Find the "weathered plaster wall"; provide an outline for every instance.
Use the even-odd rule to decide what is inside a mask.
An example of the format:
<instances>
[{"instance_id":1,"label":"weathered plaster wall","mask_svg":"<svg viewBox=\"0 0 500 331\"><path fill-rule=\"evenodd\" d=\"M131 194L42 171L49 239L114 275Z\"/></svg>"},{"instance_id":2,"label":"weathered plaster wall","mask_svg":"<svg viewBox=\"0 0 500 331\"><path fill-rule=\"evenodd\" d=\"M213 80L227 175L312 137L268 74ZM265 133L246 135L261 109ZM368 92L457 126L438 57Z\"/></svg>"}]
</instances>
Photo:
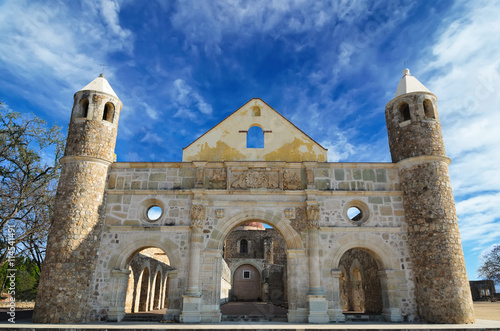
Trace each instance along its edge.
<instances>
[{"instance_id":1,"label":"weathered plaster wall","mask_svg":"<svg viewBox=\"0 0 500 331\"><path fill-rule=\"evenodd\" d=\"M315 161L323 162L327 160L326 150L300 130L260 99L252 99L247 103L183 150L183 161L241 161L245 160L258 161L285 161L292 162ZM264 132L264 148L247 148L247 131L254 126L259 126Z\"/></svg>"}]
</instances>

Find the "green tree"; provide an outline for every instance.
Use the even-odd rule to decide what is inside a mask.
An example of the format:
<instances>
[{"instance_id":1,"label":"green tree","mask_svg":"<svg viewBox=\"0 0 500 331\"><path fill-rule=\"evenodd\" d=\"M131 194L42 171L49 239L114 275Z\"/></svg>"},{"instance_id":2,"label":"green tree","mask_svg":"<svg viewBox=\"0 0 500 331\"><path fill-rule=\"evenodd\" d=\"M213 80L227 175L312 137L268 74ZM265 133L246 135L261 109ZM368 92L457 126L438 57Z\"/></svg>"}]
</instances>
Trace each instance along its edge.
<instances>
[{"instance_id":1,"label":"green tree","mask_svg":"<svg viewBox=\"0 0 500 331\"><path fill-rule=\"evenodd\" d=\"M494 245L492 249L487 253L483 256L483 260L481 265L478 270L479 275L484 278L489 280L493 280L495 283L500 284L500 245Z\"/></svg>"},{"instance_id":2,"label":"green tree","mask_svg":"<svg viewBox=\"0 0 500 331\"><path fill-rule=\"evenodd\" d=\"M38 265L32 259L21 256L16 257L14 262L16 271L15 272L15 299L19 301L35 301L38 287L40 271ZM7 263L0 268L0 281L3 285L4 289L10 287L6 286L8 282L7 276L11 274Z\"/></svg>"},{"instance_id":3,"label":"green tree","mask_svg":"<svg viewBox=\"0 0 500 331\"><path fill-rule=\"evenodd\" d=\"M48 128L43 120L33 115L22 114L8 110L4 105L0 104L0 227L1 231L0 242L0 268L6 263L10 250L15 248L15 256L25 256L39 267L33 270L38 273L44 257L46 240L50 223L50 219L60 167L59 160L63 151L63 136L59 127L55 126Z\"/></svg>"}]
</instances>

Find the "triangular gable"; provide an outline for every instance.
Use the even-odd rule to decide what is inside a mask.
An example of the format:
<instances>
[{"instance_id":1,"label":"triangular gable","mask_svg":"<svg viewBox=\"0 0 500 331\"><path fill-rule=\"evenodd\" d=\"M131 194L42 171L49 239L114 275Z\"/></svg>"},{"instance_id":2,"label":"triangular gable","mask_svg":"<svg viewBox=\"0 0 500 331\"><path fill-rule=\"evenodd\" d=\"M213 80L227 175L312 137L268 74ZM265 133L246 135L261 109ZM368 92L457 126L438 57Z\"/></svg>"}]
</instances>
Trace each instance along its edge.
<instances>
[{"instance_id":1,"label":"triangular gable","mask_svg":"<svg viewBox=\"0 0 500 331\"><path fill-rule=\"evenodd\" d=\"M307 135L261 99L254 98L241 107L208 131L188 146L183 149L183 162L198 161L282 161L293 162L314 161L323 162L327 161L327 150ZM264 136L264 148L247 148L247 134L249 129L255 126L261 128Z\"/></svg>"}]
</instances>

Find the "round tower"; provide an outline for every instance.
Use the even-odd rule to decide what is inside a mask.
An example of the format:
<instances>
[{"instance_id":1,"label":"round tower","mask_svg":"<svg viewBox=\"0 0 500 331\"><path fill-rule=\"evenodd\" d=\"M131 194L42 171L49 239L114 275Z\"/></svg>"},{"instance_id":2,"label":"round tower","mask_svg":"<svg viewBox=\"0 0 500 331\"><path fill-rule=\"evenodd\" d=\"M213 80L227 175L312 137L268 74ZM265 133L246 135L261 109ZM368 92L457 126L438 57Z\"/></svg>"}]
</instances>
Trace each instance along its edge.
<instances>
[{"instance_id":1,"label":"round tower","mask_svg":"<svg viewBox=\"0 0 500 331\"><path fill-rule=\"evenodd\" d=\"M408 227L408 242L412 261L419 315L422 320L433 323L471 323L475 321L473 307L460 238L455 206L448 171L449 160L446 156L436 104L436 96L431 92L405 69L394 98L386 106L385 111L392 161L397 163L405 211L405 217Z\"/></svg>"},{"instance_id":2,"label":"round tower","mask_svg":"<svg viewBox=\"0 0 500 331\"><path fill-rule=\"evenodd\" d=\"M39 323L79 323L89 321L91 312L92 283L103 222L103 198L109 164L115 161L114 151L116 140L119 114L122 107L121 102L102 74L74 95L74 101L64 156L61 160L62 167L47 246L46 256L42 269L33 320Z\"/></svg>"}]
</instances>

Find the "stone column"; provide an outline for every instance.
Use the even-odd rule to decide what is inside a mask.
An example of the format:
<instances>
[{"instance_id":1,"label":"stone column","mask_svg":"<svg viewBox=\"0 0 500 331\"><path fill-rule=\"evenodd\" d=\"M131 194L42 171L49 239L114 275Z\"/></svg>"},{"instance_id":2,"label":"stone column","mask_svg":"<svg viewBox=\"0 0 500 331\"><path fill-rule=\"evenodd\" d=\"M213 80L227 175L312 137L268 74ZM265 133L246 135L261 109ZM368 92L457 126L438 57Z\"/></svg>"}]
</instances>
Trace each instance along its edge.
<instances>
[{"instance_id":1,"label":"stone column","mask_svg":"<svg viewBox=\"0 0 500 331\"><path fill-rule=\"evenodd\" d=\"M179 284L179 274L178 270L170 270L167 275L168 279L167 290L168 291L167 298L167 303L166 307L167 309L163 318L165 320L178 320L181 313L180 300L182 294L180 289L182 288L182 284Z\"/></svg>"},{"instance_id":2,"label":"stone column","mask_svg":"<svg viewBox=\"0 0 500 331\"><path fill-rule=\"evenodd\" d=\"M199 276L200 256L202 240L202 235L203 223L205 219L205 207L200 204L191 206L191 218L192 222L191 231L191 239L189 265L188 280L188 284L186 293L183 297L183 305L181 318L181 322L188 323L197 323L201 322L201 292L199 286Z\"/></svg>"},{"instance_id":3,"label":"stone column","mask_svg":"<svg viewBox=\"0 0 500 331\"><path fill-rule=\"evenodd\" d=\"M288 323L306 323L308 319L307 294L309 285L307 277L304 277L308 270L307 253L305 249L289 249L287 252L287 288L288 310Z\"/></svg>"},{"instance_id":4,"label":"stone column","mask_svg":"<svg viewBox=\"0 0 500 331\"><path fill-rule=\"evenodd\" d=\"M220 323L222 315L220 311L221 282L222 272L222 250L214 249L208 249L203 251L203 261L202 265L205 272L209 272L212 275L210 280L211 286L203 288L202 294L203 302L203 308L202 319L203 323Z\"/></svg>"},{"instance_id":5,"label":"stone column","mask_svg":"<svg viewBox=\"0 0 500 331\"><path fill-rule=\"evenodd\" d=\"M127 292L129 276L131 273L131 271L127 269L112 269L111 272L112 283L111 296L110 309L109 307L108 320L111 321L115 321L120 322L126 314L125 309L125 304Z\"/></svg>"},{"instance_id":6,"label":"stone column","mask_svg":"<svg viewBox=\"0 0 500 331\"><path fill-rule=\"evenodd\" d=\"M382 315L386 321L393 322L402 322L403 320L401 314L400 304L399 300L399 296L397 290L397 284L395 284L395 270L383 270L377 272L380 281L382 292L382 296L383 308Z\"/></svg>"},{"instance_id":7,"label":"stone column","mask_svg":"<svg viewBox=\"0 0 500 331\"><path fill-rule=\"evenodd\" d=\"M309 312L308 319L309 323L329 323L329 317L327 313L328 304L326 300L325 292L321 286L321 267L319 261L319 242L320 238L319 233L319 207L316 203L308 204L307 209L308 245L309 284L308 296Z\"/></svg>"},{"instance_id":8,"label":"stone column","mask_svg":"<svg viewBox=\"0 0 500 331\"><path fill-rule=\"evenodd\" d=\"M309 275L309 289L308 294L315 295L324 295L324 291L321 287L320 274L319 251L319 223L318 219L319 209L318 205L309 205L307 208L307 217L308 239L308 253Z\"/></svg>"},{"instance_id":9,"label":"stone column","mask_svg":"<svg viewBox=\"0 0 500 331\"><path fill-rule=\"evenodd\" d=\"M341 270L337 269L333 269L331 272L333 281L333 308L329 309L331 320L337 322L345 322L345 316L342 312L342 309L340 301L340 284Z\"/></svg>"}]
</instances>

